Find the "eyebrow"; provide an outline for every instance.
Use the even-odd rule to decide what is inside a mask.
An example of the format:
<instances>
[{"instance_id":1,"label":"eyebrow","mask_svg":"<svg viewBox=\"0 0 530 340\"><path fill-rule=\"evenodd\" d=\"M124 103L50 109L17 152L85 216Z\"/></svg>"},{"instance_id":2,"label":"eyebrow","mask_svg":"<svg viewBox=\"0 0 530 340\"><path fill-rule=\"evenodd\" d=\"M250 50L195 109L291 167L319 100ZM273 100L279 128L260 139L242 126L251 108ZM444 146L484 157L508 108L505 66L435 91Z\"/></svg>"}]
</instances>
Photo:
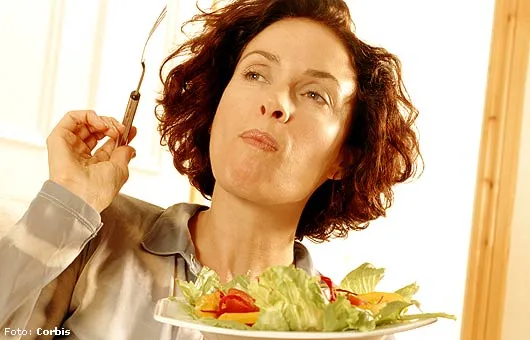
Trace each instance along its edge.
<instances>
[{"instance_id":1,"label":"eyebrow","mask_svg":"<svg viewBox=\"0 0 530 340\"><path fill-rule=\"evenodd\" d=\"M333 81L339 86L339 83L337 79L331 74L327 72L312 69L308 69L304 74L317 78L325 79L329 79Z\"/></svg>"},{"instance_id":2,"label":"eyebrow","mask_svg":"<svg viewBox=\"0 0 530 340\"><path fill-rule=\"evenodd\" d=\"M333 81L338 85L340 85L336 77L331 74L327 72L313 69L309 69L304 72L305 76L306 75L317 78L324 79L329 79ZM250 52L243 56L240 60L241 61L253 54L257 54L262 56L274 63L279 64L281 59L276 55L262 50L255 50Z\"/></svg>"},{"instance_id":3,"label":"eyebrow","mask_svg":"<svg viewBox=\"0 0 530 340\"><path fill-rule=\"evenodd\" d=\"M241 61L249 56L253 54L257 54L262 56L269 60L270 61L275 63L278 64L280 63L280 59L277 55L261 50L255 50L248 53L244 56L242 57L240 61Z\"/></svg>"}]
</instances>

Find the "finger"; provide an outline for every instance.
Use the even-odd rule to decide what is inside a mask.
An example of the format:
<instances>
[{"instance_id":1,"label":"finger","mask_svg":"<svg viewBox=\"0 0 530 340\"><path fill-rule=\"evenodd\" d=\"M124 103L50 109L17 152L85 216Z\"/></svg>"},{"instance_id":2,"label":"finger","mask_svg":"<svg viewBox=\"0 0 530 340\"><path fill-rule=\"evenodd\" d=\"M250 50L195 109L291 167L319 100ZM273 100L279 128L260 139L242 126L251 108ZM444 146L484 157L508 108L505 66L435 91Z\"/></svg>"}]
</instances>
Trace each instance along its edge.
<instances>
[{"instance_id":1,"label":"finger","mask_svg":"<svg viewBox=\"0 0 530 340\"><path fill-rule=\"evenodd\" d=\"M116 165L121 171L125 182L128 178L129 174L128 166L132 158L136 157L136 153L135 149L129 146L121 146L112 151L110 161Z\"/></svg>"},{"instance_id":2,"label":"finger","mask_svg":"<svg viewBox=\"0 0 530 340\"><path fill-rule=\"evenodd\" d=\"M80 139L84 141L92 135L96 135L96 139L101 140L105 134L102 134L101 130L92 125L82 124L77 126L73 131L78 135ZM119 130L121 125L115 119L110 117L98 116L98 120L99 119L104 122L108 125L108 123L104 120L112 121L113 125Z\"/></svg>"},{"instance_id":3,"label":"finger","mask_svg":"<svg viewBox=\"0 0 530 340\"><path fill-rule=\"evenodd\" d=\"M85 137L89 135L91 131L105 131L109 129L109 124L105 122L102 118L96 115L94 111L87 110L83 111L71 111L67 113L49 135L47 139L47 146L57 148L65 141L73 146L80 142L82 143L84 138L80 138L79 133L81 133L81 137ZM73 136L77 137L75 141L64 138Z\"/></svg>"},{"instance_id":4,"label":"finger","mask_svg":"<svg viewBox=\"0 0 530 340\"><path fill-rule=\"evenodd\" d=\"M85 137L84 142L86 145L90 150L91 151L96 147L99 141L103 139L107 135L104 133L103 133L100 132L89 135L86 139Z\"/></svg>"},{"instance_id":5,"label":"finger","mask_svg":"<svg viewBox=\"0 0 530 340\"><path fill-rule=\"evenodd\" d=\"M65 129L57 131L54 136L57 138L49 138L48 141L49 150L55 150L64 149L64 146L67 146L68 150L74 150L79 153L86 151L87 147L83 141L74 133L68 130Z\"/></svg>"},{"instance_id":6,"label":"finger","mask_svg":"<svg viewBox=\"0 0 530 340\"><path fill-rule=\"evenodd\" d=\"M93 133L89 128L87 125L80 125L82 126L78 126L76 133L79 137L80 139L84 141L85 140L93 134Z\"/></svg>"},{"instance_id":7,"label":"finger","mask_svg":"<svg viewBox=\"0 0 530 340\"><path fill-rule=\"evenodd\" d=\"M96 130L101 131L105 131L110 127L108 123L100 117L96 115L95 111L89 110L82 110L78 111L70 111L61 119L57 125L58 128L63 128L68 130L74 132L81 126L84 125L93 126Z\"/></svg>"},{"instance_id":8,"label":"finger","mask_svg":"<svg viewBox=\"0 0 530 340\"><path fill-rule=\"evenodd\" d=\"M127 141L123 142L122 141L123 137L124 138L123 134L120 139L120 143L122 143L122 145L126 145L130 144L130 143L134 138L137 134L137 130L136 127L132 126L131 127L127 136Z\"/></svg>"},{"instance_id":9,"label":"finger","mask_svg":"<svg viewBox=\"0 0 530 340\"><path fill-rule=\"evenodd\" d=\"M137 133L137 128L134 126L132 126L129 133L128 137L128 141L127 144L128 144L136 137Z\"/></svg>"},{"instance_id":10,"label":"finger","mask_svg":"<svg viewBox=\"0 0 530 340\"><path fill-rule=\"evenodd\" d=\"M96 146L99 140L100 140L106 136L111 137L94 155L95 157L97 153L97 160L100 161L108 160L110 157L110 155L115 147L115 142L113 138L115 135L115 133L111 132L112 128L104 133L96 133L86 138L84 141L88 148L92 151ZM124 130L124 126L116 120L110 117L101 117L106 119L108 122L112 122L113 125L118 125L116 129L120 128L120 129ZM137 131L136 127L132 127L129 136L129 142L136 136ZM101 152L106 153L102 156Z\"/></svg>"},{"instance_id":11,"label":"finger","mask_svg":"<svg viewBox=\"0 0 530 340\"><path fill-rule=\"evenodd\" d=\"M62 130L58 138L54 142L52 141L49 145L48 151L53 150L58 156L60 153L62 158L69 157L73 156L72 152L77 155L85 156L86 155L90 156L91 151L85 143L76 135L68 130ZM62 143L58 143L59 139L63 141Z\"/></svg>"},{"instance_id":12,"label":"finger","mask_svg":"<svg viewBox=\"0 0 530 340\"><path fill-rule=\"evenodd\" d=\"M116 140L118 139L120 134L118 129L114 124L113 118L109 117L101 117L109 127L109 128L106 132L105 130L105 134L111 138Z\"/></svg>"},{"instance_id":13,"label":"finger","mask_svg":"<svg viewBox=\"0 0 530 340\"><path fill-rule=\"evenodd\" d=\"M80 126L79 126L77 131L76 133L79 137L80 139L85 140L91 136L93 135L97 138L100 139L104 137L105 133L108 129L104 131L96 129L92 126L82 125ZM103 137L97 137L98 136L98 135Z\"/></svg>"},{"instance_id":14,"label":"finger","mask_svg":"<svg viewBox=\"0 0 530 340\"><path fill-rule=\"evenodd\" d=\"M84 141L85 145L87 146L90 151L92 151L96 146L99 140L95 135L91 135L89 136Z\"/></svg>"},{"instance_id":15,"label":"finger","mask_svg":"<svg viewBox=\"0 0 530 340\"><path fill-rule=\"evenodd\" d=\"M96 161L100 162L109 160L111 156L112 150L114 149L116 142L114 139L109 139L95 152L93 157L94 157Z\"/></svg>"},{"instance_id":16,"label":"finger","mask_svg":"<svg viewBox=\"0 0 530 340\"><path fill-rule=\"evenodd\" d=\"M83 142L89 150L90 151L92 151L97 145L100 140L107 136L107 134L102 132L91 133L85 126L79 133L78 136Z\"/></svg>"},{"instance_id":17,"label":"finger","mask_svg":"<svg viewBox=\"0 0 530 340\"><path fill-rule=\"evenodd\" d=\"M117 120L115 118L111 117L110 118L113 124L117 129L121 136L125 131L125 126Z\"/></svg>"}]
</instances>

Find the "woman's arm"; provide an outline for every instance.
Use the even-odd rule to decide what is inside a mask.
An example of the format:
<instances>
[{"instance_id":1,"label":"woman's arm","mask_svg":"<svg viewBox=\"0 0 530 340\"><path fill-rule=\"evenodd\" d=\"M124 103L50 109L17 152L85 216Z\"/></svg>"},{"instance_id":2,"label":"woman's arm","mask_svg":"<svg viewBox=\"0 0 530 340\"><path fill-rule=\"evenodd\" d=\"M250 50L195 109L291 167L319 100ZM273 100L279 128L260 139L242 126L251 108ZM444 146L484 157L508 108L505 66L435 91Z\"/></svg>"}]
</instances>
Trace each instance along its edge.
<instances>
[{"instance_id":1,"label":"woman's arm","mask_svg":"<svg viewBox=\"0 0 530 340\"><path fill-rule=\"evenodd\" d=\"M47 181L20 221L9 229L0 241L0 323L2 330L6 327L13 328L25 328L31 315L39 312L35 308L39 299L40 313L53 313L62 320L66 312L74 286L87 254L83 251L86 245L96 234L101 227L101 217L97 211L71 192L51 181ZM52 315L42 315L44 321L49 320ZM48 303L54 303L51 309Z\"/></svg>"},{"instance_id":2,"label":"woman's arm","mask_svg":"<svg viewBox=\"0 0 530 340\"><path fill-rule=\"evenodd\" d=\"M0 328L5 336L6 328L21 329L43 325L52 326L61 324L68 310L72 293L87 256L85 248L101 227L100 212L108 207L128 178L128 165L135 152L133 148L127 145L115 147L116 141L126 128L112 117L100 117L92 110L69 111L53 129L47 139L50 180L46 182L20 221L9 229L0 239ZM106 137L110 138L100 148L95 149L99 141ZM129 140L133 139L136 131L133 127Z\"/></svg>"}]
</instances>

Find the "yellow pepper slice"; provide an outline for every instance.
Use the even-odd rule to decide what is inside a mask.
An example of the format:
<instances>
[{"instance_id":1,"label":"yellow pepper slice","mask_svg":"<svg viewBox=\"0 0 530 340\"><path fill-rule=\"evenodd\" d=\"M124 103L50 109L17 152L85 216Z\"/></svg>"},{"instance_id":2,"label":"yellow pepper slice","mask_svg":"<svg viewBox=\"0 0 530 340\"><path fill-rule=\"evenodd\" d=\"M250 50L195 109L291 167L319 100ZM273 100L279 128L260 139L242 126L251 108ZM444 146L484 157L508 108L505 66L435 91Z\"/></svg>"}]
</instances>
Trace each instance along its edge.
<instances>
[{"instance_id":1,"label":"yellow pepper slice","mask_svg":"<svg viewBox=\"0 0 530 340\"><path fill-rule=\"evenodd\" d=\"M356 296L366 302L366 304L360 305L359 308L370 310L374 315L378 313L387 303L395 301L405 301L405 299L400 295L396 293L380 292L372 292L364 294L360 294Z\"/></svg>"},{"instance_id":2,"label":"yellow pepper slice","mask_svg":"<svg viewBox=\"0 0 530 340\"><path fill-rule=\"evenodd\" d=\"M249 325L250 325L254 324L257 320L259 316L259 312L251 312L247 313L224 313L218 317L219 320L223 320L236 321Z\"/></svg>"}]
</instances>

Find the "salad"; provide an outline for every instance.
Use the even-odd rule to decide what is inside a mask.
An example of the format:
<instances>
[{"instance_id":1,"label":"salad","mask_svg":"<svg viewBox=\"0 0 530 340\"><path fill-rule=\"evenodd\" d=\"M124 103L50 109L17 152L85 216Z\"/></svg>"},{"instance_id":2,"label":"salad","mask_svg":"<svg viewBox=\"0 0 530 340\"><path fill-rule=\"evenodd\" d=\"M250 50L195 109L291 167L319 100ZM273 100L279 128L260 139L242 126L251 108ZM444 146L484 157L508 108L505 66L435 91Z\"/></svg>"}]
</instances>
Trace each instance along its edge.
<instances>
[{"instance_id":1,"label":"salad","mask_svg":"<svg viewBox=\"0 0 530 340\"><path fill-rule=\"evenodd\" d=\"M181 306L192 318L213 326L245 330L292 331L313 331L334 332L351 330L362 331L370 331L382 326L415 320L438 317L456 319L453 315L442 313L423 313L419 308L419 303L412 298L419 287L414 283L393 292L380 292L375 289L384 275L384 269L365 263L347 274L338 286L325 276L310 276L304 271L293 266L275 266L268 269L257 278L252 279L248 276L242 275L225 284L220 283L218 275L211 269L204 267L199 274L195 283L178 280L176 282L184 297ZM420 313L409 313L410 308L416 308Z\"/></svg>"}]
</instances>

